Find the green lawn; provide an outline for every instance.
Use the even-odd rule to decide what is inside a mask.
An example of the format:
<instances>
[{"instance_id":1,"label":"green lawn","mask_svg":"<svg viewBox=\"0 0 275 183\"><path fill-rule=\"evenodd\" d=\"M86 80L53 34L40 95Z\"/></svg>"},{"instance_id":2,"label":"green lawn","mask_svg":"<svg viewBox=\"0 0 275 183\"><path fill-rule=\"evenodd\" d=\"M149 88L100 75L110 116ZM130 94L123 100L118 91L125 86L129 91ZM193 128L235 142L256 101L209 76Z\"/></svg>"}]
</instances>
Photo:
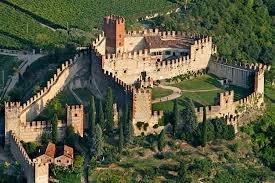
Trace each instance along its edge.
<instances>
[{"instance_id":1,"label":"green lawn","mask_svg":"<svg viewBox=\"0 0 275 183\"><path fill-rule=\"evenodd\" d=\"M152 98L154 99L164 97L169 95L173 93L173 91L168 89L164 89L159 87L154 87L152 90Z\"/></svg>"},{"instance_id":2,"label":"green lawn","mask_svg":"<svg viewBox=\"0 0 275 183\"><path fill-rule=\"evenodd\" d=\"M189 91L182 91L182 95L179 99L178 97L180 108L182 108L182 102L184 98L188 98L192 99L196 107L214 105L215 97L217 97L218 93L225 92L227 89L227 91L234 90L234 100L238 100L247 96L251 93L251 91L244 88L239 87L235 86L231 86L228 88L222 88L217 80L215 76L205 75L204 76L174 84L171 85L179 88L183 90L191 90ZM153 105L153 110L162 110L167 111L165 110L171 111L173 108L173 102L171 101L167 101L169 102L165 102L154 104ZM153 96L158 94L156 90L154 91L153 89ZM196 90L211 90L209 91L197 91L196 93Z\"/></svg>"},{"instance_id":3,"label":"green lawn","mask_svg":"<svg viewBox=\"0 0 275 183\"><path fill-rule=\"evenodd\" d=\"M176 4L166 0L150 0L146 1L136 0L87 0L75 1L47 0L39 1L39 3L35 0L21 1L23 0L11 0L7 2L0 0L0 47L28 48L31 47L42 47L46 48L53 45L58 46L72 41L78 43L84 38L86 42L90 40L92 36L89 32L98 33L97 29L101 29L102 25L103 16L110 14L115 14L125 16L127 21L127 26L130 27L137 23L137 19L142 16L156 12L168 11L176 5ZM70 29L69 35L67 31L67 24ZM58 30L56 31L51 29L50 27Z\"/></svg>"}]
</instances>

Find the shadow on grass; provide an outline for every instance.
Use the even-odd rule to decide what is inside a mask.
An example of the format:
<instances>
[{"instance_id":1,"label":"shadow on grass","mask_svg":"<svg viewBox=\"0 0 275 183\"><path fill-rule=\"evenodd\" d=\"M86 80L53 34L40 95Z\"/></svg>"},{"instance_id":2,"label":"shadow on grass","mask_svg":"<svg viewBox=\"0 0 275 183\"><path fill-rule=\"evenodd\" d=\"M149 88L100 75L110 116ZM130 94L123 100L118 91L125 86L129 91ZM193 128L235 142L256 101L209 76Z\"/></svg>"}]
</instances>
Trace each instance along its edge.
<instances>
[{"instance_id":1,"label":"shadow on grass","mask_svg":"<svg viewBox=\"0 0 275 183\"><path fill-rule=\"evenodd\" d=\"M7 1L0 1L0 2L9 6L31 17L40 23L44 24L52 28L57 29L66 29L66 28L60 25L46 19L31 12L25 9L24 9L17 5Z\"/></svg>"}]
</instances>

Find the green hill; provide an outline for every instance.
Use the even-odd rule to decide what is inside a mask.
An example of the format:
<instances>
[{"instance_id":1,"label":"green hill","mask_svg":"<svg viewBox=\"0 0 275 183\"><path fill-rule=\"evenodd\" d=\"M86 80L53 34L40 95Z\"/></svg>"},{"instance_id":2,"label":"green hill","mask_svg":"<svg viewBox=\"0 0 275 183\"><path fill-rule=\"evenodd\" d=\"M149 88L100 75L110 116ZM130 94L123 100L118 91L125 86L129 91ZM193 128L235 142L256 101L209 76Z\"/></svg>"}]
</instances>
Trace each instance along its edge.
<instances>
[{"instance_id":1,"label":"green hill","mask_svg":"<svg viewBox=\"0 0 275 183\"><path fill-rule=\"evenodd\" d=\"M30 0L26 1L18 0L12 0L8 1L0 1L0 47L12 47L16 48L37 47L47 47L72 42L80 42L92 36L86 33L89 32L94 31L101 27L102 17L109 14L118 14L126 17L128 26L136 23L136 19L142 16L150 14L154 12L165 12L174 7L176 5L166 0L149 0L145 1L141 0L86 0L76 1L46 0L40 1ZM67 32L67 27L69 27L71 31Z\"/></svg>"}]
</instances>

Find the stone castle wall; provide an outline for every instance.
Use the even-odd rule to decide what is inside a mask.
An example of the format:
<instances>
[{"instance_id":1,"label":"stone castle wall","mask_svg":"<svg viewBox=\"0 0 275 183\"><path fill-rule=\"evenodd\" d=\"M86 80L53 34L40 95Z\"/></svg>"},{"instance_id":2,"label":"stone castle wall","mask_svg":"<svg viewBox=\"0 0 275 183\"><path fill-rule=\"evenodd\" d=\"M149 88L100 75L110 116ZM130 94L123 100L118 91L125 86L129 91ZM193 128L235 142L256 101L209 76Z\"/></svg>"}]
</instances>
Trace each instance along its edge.
<instances>
[{"instance_id":1,"label":"stone castle wall","mask_svg":"<svg viewBox=\"0 0 275 183\"><path fill-rule=\"evenodd\" d=\"M215 53L212 42L212 38L208 37L196 41L191 46L190 51L190 55L181 57L173 60L162 60L162 55L156 56L151 56L149 50L136 51L128 53L122 53L122 55L112 54L113 55L108 54L102 57L102 64L104 71L110 72L114 75L119 78L127 84L131 84L135 82L137 78L139 78L141 72L146 72L147 76L155 79L153 80L160 80L170 78L190 72L188 71L196 72L207 67L211 55Z\"/></svg>"},{"instance_id":2,"label":"stone castle wall","mask_svg":"<svg viewBox=\"0 0 275 183\"><path fill-rule=\"evenodd\" d=\"M48 180L49 174L49 165L47 164L42 164L33 162L29 157L27 153L22 145L18 139L15 135L16 134L10 134L11 139L10 142L10 150L14 158L19 162L24 173L28 183L47 183L50 181Z\"/></svg>"},{"instance_id":3,"label":"stone castle wall","mask_svg":"<svg viewBox=\"0 0 275 183\"><path fill-rule=\"evenodd\" d=\"M234 82L233 83L243 87L249 87L253 86L253 90L251 94L244 98L234 102L234 91L220 93L216 101L216 105L206 107L206 118L208 119L219 118L223 117L230 123L235 124L235 131L239 125L240 126L243 124L238 122L237 118L252 110L260 110L264 102L264 71L271 68L261 64L239 65L231 65L228 63L223 63L223 60L219 60L214 62L210 62L211 68L209 69L214 75L217 68L217 75L229 79L235 79L231 81ZM203 118L203 107L195 109L199 122L202 122ZM251 80L249 84L248 80Z\"/></svg>"}]
</instances>

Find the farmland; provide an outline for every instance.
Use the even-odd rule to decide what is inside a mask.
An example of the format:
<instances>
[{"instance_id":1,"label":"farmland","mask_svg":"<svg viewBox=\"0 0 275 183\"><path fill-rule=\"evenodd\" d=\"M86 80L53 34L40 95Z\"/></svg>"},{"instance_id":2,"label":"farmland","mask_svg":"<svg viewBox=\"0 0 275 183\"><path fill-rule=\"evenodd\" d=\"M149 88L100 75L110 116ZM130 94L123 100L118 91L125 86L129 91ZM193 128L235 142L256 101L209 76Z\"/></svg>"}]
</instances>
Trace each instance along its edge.
<instances>
[{"instance_id":1,"label":"farmland","mask_svg":"<svg viewBox=\"0 0 275 183\"><path fill-rule=\"evenodd\" d=\"M102 17L109 14L116 14L124 16L127 20L127 25L133 26L136 22L136 19L145 15L161 11L167 11L175 6L170 1L162 0L150 0L146 1L138 0L110 0L95 0L71 1L51 0L39 1L31 0L29 1L14 0L10 1L0 1L0 19L1 23L0 28L0 47L24 48L37 47L47 48L51 46L61 46L66 43L71 42L75 42L79 43L79 39L84 39L89 40L93 36L85 33L90 32L96 33L98 28L100 28L102 23ZM67 32L67 28L71 29Z\"/></svg>"}]
</instances>

